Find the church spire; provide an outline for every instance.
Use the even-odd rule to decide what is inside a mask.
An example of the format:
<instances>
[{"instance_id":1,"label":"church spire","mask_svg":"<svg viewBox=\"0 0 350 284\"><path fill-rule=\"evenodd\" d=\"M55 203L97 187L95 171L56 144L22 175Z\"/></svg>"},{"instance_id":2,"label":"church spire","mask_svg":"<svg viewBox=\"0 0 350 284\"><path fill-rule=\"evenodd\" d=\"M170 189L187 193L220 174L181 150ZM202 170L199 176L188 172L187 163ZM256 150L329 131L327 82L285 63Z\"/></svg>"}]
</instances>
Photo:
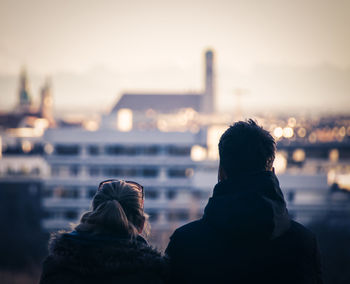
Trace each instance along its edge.
<instances>
[{"instance_id":1,"label":"church spire","mask_svg":"<svg viewBox=\"0 0 350 284\"><path fill-rule=\"evenodd\" d=\"M48 121L50 126L52 126L55 124L53 116L53 101L51 87L51 78L47 77L43 86L41 89L41 96L40 107L39 112L42 118L46 118Z\"/></svg>"},{"instance_id":2,"label":"church spire","mask_svg":"<svg viewBox=\"0 0 350 284\"><path fill-rule=\"evenodd\" d=\"M20 74L19 86L19 90L18 94L19 98L19 105L20 109L24 111L28 111L32 103L31 98L29 91L28 84L28 80L27 73L25 67L23 67Z\"/></svg>"},{"instance_id":3,"label":"church spire","mask_svg":"<svg viewBox=\"0 0 350 284\"><path fill-rule=\"evenodd\" d=\"M214 58L214 54L213 50L208 49L205 53L205 88L202 100L202 112L207 113L211 113L215 112L215 81Z\"/></svg>"}]
</instances>

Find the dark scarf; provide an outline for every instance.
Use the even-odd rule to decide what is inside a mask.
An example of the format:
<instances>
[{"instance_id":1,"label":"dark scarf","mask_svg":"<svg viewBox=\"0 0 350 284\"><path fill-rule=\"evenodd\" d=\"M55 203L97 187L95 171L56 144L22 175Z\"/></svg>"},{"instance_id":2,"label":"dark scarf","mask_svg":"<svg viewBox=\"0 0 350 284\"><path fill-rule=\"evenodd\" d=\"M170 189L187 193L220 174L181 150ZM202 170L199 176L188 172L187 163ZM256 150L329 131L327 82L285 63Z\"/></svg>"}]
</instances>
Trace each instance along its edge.
<instances>
[{"instance_id":1,"label":"dark scarf","mask_svg":"<svg viewBox=\"0 0 350 284\"><path fill-rule=\"evenodd\" d=\"M214 187L213 195L210 199L205 209L204 220L217 229L227 234L231 237L243 238L273 239L280 236L290 228L290 220L282 192L277 178L272 171L261 172L246 174L239 174L229 179L220 182Z\"/></svg>"}]
</instances>

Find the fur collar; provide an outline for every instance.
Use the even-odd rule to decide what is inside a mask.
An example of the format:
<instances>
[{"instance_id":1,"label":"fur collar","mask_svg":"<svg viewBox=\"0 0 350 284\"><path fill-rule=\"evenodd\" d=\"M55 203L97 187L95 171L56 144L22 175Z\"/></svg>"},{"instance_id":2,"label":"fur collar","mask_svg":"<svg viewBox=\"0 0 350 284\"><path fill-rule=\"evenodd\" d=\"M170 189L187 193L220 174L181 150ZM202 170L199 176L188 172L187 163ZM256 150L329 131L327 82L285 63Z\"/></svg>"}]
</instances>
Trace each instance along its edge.
<instances>
[{"instance_id":1,"label":"fur collar","mask_svg":"<svg viewBox=\"0 0 350 284\"><path fill-rule=\"evenodd\" d=\"M48 258L52 268L57 268L71 271L80 275L91 275L120 274L125 275L139 273L165 275L166 259L158 251L151 247L142 239L133 240L122 238L116 238L92 237L86 234L75 233L60 233L52 235L49 245L49 256Z\"/></svg>"}]
</instances>

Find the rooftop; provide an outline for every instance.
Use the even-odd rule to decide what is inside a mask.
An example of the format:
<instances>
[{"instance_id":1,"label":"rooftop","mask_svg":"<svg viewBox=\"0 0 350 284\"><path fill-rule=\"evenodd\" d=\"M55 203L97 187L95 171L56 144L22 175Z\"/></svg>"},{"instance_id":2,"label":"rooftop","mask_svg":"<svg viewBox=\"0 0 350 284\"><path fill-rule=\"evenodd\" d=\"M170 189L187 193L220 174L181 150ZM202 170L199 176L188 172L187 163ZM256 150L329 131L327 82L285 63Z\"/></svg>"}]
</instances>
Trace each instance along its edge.
<instances>
[{"instance_id":1,"label":"rooftop","mask_svg":"<svg viewBox=\"0 0 350 284\"><path fill-rule=\"evenodd\" d=\"M112 110L112 112L116 112L118 110L123 108L127 108L136 111L145 111L149 109L152 109L158 112L169 113L182 108L191 108L197 111L200 111L202 96L202 94L195 93L173 94L149 94L125 93L120 99L117 103Z\"/></svg>"}]
</instances>

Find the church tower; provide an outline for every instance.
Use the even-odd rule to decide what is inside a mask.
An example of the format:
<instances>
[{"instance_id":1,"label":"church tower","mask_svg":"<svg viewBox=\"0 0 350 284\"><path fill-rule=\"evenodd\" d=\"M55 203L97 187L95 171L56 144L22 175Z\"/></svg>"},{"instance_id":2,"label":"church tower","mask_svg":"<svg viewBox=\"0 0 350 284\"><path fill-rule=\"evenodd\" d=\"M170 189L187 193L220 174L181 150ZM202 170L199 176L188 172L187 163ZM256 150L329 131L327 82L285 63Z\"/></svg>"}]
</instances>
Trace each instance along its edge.
<instances>
[{"instance_id":1,"label":"church tower","mask_svg":"<svg viewBox=\"0 0 350 284\"><path fill-rule=\"evenodd\" d=\"M205 113L209 114L215 112L215 81L214 60L214 52L211 50L207 50L205 54L205 89L203 95L202 101L202 105L201 109L203 113Z\"/></svg>"},{"instance_id":2,"label":"church tower","mask_svg":"<svg viewBox=\"0 0 350 284\"><path fill-rule=\"evenodd\" d=\"M54 123L53 112L53 101L51 89L51 82L49 78L47 78L45 82L45 83L41 89L41 93L40 104L39 113L42 118L46 118L48 121L50 126L54 126L55 122Z\"/></svg>"},{"instance_id":3,"label":"church tower","mask_svg":"<svg viewBox=\"0 0 350 284\"><path fill-rule=\"evenodd\" d=\"M23 68L20 75L19 86L19 90L18 94L19 98L19 111L24 112L29 112L31 107L32 103L31 97L28 88L28 82L27 73L25 69L26 68Z\"/></svg>"}]
</instances>

